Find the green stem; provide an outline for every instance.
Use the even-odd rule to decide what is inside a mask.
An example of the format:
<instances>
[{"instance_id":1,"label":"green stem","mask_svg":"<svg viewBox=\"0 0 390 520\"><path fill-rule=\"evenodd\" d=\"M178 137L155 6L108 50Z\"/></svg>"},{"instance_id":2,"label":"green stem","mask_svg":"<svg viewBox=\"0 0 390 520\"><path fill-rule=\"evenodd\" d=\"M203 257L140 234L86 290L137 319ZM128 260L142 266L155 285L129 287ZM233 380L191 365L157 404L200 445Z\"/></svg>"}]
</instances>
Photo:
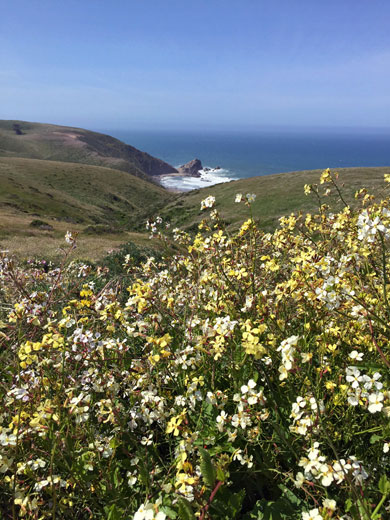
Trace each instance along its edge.
<instances>
[{"instance_id":1,"label":"green stem","mask_svg":"<svg viewBox=\"0 0 390 520\"><path fill-rule=\"evenodd\" d=\"M371 516L371 520L376 520L376 516L380 509L386 499L388 495L387 493L383 495L380 501L373 512Z\"/></svg>"},{"instance_id":2,"label":"green stem","mask_svg":"<svg viewBox=\"0 0 390 520\"><path fill-rule=\"evenodd\" d=\"M380 240L381 240L382 260L383 282L383 294L387 309L389 310L389 304L387 296L387 285L388 281L386 269L386 253L383 236L381 232L379 232Z\"/></svg>"}]
</instances>

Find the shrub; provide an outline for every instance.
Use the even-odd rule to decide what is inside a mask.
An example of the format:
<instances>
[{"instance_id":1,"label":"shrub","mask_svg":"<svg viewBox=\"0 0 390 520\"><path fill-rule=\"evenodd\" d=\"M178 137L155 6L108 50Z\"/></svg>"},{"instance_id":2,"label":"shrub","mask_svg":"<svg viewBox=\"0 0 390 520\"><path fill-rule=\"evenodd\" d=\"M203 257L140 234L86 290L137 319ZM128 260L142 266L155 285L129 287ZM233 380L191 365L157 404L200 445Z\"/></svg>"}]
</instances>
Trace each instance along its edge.
<instances>
[{"instance_id":1,"label":"shrub","mask_svg":"<svg viewBox=\"0 0 390 520\"><path fill-rule=\"evenodd\" d=\"M46 222L39 219L35 219L30 222L30 226L33 227L37 227L44 230L48 230L52 231L54 229L52 225Z\"/></svg>"},{"instance_id":2,"label":"shrub","mask_svg":"<svg viewBox=\"0 0 390 520\"><path fill-rule=\"evenodd\" d=\"M269 518L378 520L389 516L390 428L389 267L390 211L388 198L377 202L361 191L361 209L329 214L323 205L317 215L291 215L280 220L280 228L270 235L260 231L252 215L234 236L228 236L218 212L214 208L194 239L176 229L173 234L183 253L161 260L148 259L141 267L132 266L128 300L122 305L120 287L107 281L98 291L95 282L105 276L101 267L94 272L74 264L48 273L20 270L3 254L1 281L6 301L14 304L1 328L7 347L3 352L3 411L1 417L1 502L5 513L14 518L60 518L253 519ZM335 184L335 176L325 170L320 182ZM235 198L250 207L251 195ZM158 223L149 224L155 236L160 235ZM46 290L33 291L37 280ZM202 207L209 208L215 203L207 198ZM307 186L307 192L320 190Z\"/></svg>"}]
</instances>

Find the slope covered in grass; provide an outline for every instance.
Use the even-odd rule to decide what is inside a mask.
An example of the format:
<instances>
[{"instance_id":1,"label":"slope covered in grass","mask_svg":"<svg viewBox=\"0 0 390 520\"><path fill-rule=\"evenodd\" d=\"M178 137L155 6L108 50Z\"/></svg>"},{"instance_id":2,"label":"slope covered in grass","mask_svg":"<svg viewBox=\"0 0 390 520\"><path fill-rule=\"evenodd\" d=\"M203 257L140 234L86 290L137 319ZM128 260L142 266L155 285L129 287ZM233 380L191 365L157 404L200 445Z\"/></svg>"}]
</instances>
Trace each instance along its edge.
<instances>
[{"instance_id":1,"label":"slope covered in grass","mask_svg":"<svg viewBox=\"0 0 390 520\"><path fill-rule=\"evenodd\" d=\"M167 173L176 171L173 167L165 162L107 135L78 128L47 124L8 120L0 120L0 157L5 156L21 157L88 164L108 167L128 172L134 175L147 179L151 176L157 176Z\"/></svg>"},{"instance_id":2,"label":"slope covered in grass","mask_svg":"<svg viewBox=\"0 0 390 520\"><path fill-rule=\"evenodd\" d=\"M90 247L95 250L102 240L105 249L128 240L126 231L143 228L145 220L150 213L157 211L173 198L172 194L158 186L125 172L98 166L42 160L18 158L0 158L0 246L14 251L26 248L29 254L36 254L50 247L54 239L62 237L66 229L70 228L78 232L87 230ZM32 227L31 223L39 220L47 224L47 227L38 225ZM90 238L99 236L98 243ZM19 237L23 237L22 244Z\"/></svg>"},{"instance_id":3,"label":"slope covered in grass","mask_svg":"<svg viewBox=\"0 0 390 520\"><path fill-rule=\"evenodd\" d=\"M315 210L318 206L316 199L311 197L306 197L304 193L304 185L318 182L320 170L311 170L250 178L217 185L189 192L180 196L169 204L163 212L163 217L169 219L174 226L196 229L197 224L203 216L200 210L200 202L209 195L215 196L218 210L222 213L230 227L235 228L246 218L245 207L234 203L236 193L253 193L257 196L252 206L253 217L260 219L260 226L266 230L273 230L277 226L278 220L282 215L300 211L306 212ZM340 174L339 181L343 191L344 197L349 203L353 203L355 191L365 186L372 192L383 192L383 177L385 173L390 173L390 167L373 167L371 168L342 168L338 170ZM329 198L323 198L322 202L327 203Z\"/></svg>"}]
</instances>

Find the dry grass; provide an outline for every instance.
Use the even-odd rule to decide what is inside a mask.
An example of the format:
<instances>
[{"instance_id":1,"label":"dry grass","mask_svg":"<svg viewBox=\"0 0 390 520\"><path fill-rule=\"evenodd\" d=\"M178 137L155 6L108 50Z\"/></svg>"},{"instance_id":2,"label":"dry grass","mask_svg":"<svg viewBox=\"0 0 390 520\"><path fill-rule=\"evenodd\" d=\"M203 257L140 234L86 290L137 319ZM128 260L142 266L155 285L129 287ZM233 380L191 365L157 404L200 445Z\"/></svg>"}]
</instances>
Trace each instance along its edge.
<instances>
[{"instance_id":1,"label":"dry grass","mask_svg":"<svg viewBox=\"0 0 390 520\"><path fill-rule=\"evenodd\" d=\"M121 244L131 241L141 246L151 246L147 234L133 232L109 233L97 236L83 233L83 225L69 224L49 218L43 219L53 227L53 231L44 230L30 226L31 216L10 211L0 213L0 250L8 250L13 254L21 259L34 258L42 258L56 260L60 258L67 247L64 236L68 230L78 234L77 247L72 254L73 258L95 261L99 260L105 256L111 251L119 248Z\"/></svg>"}]
</instances>

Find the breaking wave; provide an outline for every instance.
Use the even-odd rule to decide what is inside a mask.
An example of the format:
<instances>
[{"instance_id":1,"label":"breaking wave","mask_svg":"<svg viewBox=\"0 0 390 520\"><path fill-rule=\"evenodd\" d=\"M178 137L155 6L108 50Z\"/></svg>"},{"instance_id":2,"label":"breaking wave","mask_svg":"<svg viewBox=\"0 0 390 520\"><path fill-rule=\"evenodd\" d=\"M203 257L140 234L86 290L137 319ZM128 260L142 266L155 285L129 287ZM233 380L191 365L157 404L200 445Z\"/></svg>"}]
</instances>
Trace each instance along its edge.
<instances>
[{"instance_id":1,"label":"breaking wave","mask_svg":"<svg viewBox=\"0 0 390 520\"><path fill-rule=\"evenodd\" d=\"M160 181L163 186L168 189L175 189L181 191L188 191L211 186L217 184L238 179L232 176L230 171L222 168L216 169L209 168L207 171L203 170L199 170L201 177L196 177L184 176L175 174L162 176Z\"/></svg>"}]
</instances>

